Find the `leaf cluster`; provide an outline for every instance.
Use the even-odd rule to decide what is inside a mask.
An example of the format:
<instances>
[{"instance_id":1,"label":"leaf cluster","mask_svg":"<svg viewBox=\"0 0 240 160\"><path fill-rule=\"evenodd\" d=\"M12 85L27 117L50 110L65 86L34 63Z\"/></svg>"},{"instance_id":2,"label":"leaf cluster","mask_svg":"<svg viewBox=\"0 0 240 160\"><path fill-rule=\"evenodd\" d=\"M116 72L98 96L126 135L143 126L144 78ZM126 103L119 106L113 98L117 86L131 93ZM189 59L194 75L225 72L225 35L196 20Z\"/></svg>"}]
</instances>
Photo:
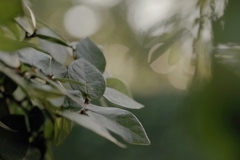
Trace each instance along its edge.
<instances>
[{"instance_id":1,"label":"leaf cluster","mask_svg":"<svg viewBox=\"0 0 240 160\"><path fill-rule=\"evenodd\" d=\"M0 159L6 160L11 159L52 159L50 145L59 145L68 136L72 129L74 122L85 128L89 129L119 146L124 148L127 146L120 142L109 133L112 132L120 136L128 143L140 145L149 145L150 143L143 127L137 118L130 112L122 108L133 109L140 109L144 106L133 100L130 91L122 81L115 78L106 78L102 75L105 70L106 62L105 58L101 50L88 38L83 39L77 43L71 43L66 40L58 33L40 21L37 21L32 11L25 3L21 4L21 1L15 0L0 2L0 105ZM91 104L91 100L99 100L104 107L98 106ZM116 107L107 107L108 101ZM3 10L7 11L2 14Z\"/></svg>"}]
</instances>

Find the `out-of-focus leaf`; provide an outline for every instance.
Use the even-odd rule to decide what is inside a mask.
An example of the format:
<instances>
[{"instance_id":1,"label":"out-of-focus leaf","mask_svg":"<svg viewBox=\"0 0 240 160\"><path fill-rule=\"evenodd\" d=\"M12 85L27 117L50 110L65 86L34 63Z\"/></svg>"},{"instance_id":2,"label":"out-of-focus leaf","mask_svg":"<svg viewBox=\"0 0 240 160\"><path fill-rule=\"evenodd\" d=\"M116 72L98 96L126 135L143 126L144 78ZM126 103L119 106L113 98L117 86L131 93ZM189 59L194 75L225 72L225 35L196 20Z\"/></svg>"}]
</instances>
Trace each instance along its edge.
<instances>
[{"instance_id":1,"label":"out-of-focus leaf","mask_svg":"<svg viewBox=\"0 0 240 160\"><path fill-rule=\"evenodd\" d=\"M48 111L44 110L43 113L45 117L44 126L44 131L43 129L44 135L44 137L47 139L51 139L53 137L54 125L54 119L53 117Z\"/></svg>"},{"instance_id":2,"label":"out-of-focus leaf","mask_svg":"<svg viewBox=\"0 0 240 160\"><path fill-rule=\"evenodd\" d=\"M34 29L36 28L36 20L35 16L32 11L27 4L23 1L24 4L28 10L30 14L32 22Z\"/></svg>"},{"instance_id":3,"label":"out-of-focus leaf","mask_svg":"<svg viewBox=\"0 0 240 160\"><path fill-rule=\"evenodd\" d=\"M8 131L14 132L18 132L14 130L13 130L0 121L0 127Z\"/></svg>"},{"instance_id":4,"label":"out-of-focus leaf","mask_svg":"<svg viewBox=\"0 0 240 160\"><path fill-rule=\"evenodd\" d=\"M78 43L76 50L77 59L82 58L83 58L92 64L102 73L104 72L106 64L106 61L104 56L102 52L90 39L91 38L86 38L82 40Z\"/></svg>"},{"instance_id":5,"label":"out-of-focus leaf","mask_svg":"<svg viewBox=\"0 0 240 160\"><path fill-rule=\"evenodd\" d=\"M106 81L107 83L107 87L112 88L130 97L132 97L132 93L131 92L125 83L120 80L116 78L107 78Z\"/></svg>"},{"instance_id":6,"label":"out-of-focus leaf","mask_svg":"<svg viewBox=\"0 0 240 160\"><path fill-rule=\"evenodd\" d=\"M29 36L33 35L34 31L34 26L31 25L28 20L25 16L19 16L15 18L15 20L22 29L26 31L24 32L27 32Z\"/></svg>"},{"instance_id":7,"label":"out-of-focus leaf","mask_svg":"<svg viewBox=\"0 0 240 160\"><path fill-rule=\"evenodd\" d=\"M62 64L67 65L71 62L73 61L72 54L72 49L70 48L56 43L43 39L40 38L39 40L42 51L43 50L47 52L57 61ZM58 39L59 39L59 36L54 33L53 31L48 28L42 28L36 33L39 34L44 35Z\"/></svg>"},{"instance_id":8,"label":"out-of-focus leaf","mask_svg":"<svg viewBox=\"0 0 240 160\"><path fill-rule=\"evenodd\" d=\"M109 140L119 146L123 148L125 148L127 147L123 144L119 142L113 137L111 135L108 131L108 130L101 126L94 120L91 118L87 116L75 113L68 111L64 111L60 113L63 117L65 117L82 126L92 131Z\"/></svg>"},{"instance_id":9,"label":"out-of-focus leaf","mask_svg":"<svg viewBox=\"0 0 240 160\"><path fill-rule=\"evenodd\" d=\"M2 62L10 67L14 68L18 68L20 65L20 63L19 58L17 53L9 53L0 51L0 59Z\"/></svg>"},{"instance_id":10,"label":"out-of-focus leaf","mask_svg":"<svg viewBox=\"0 0 240 160\"><path fill-rule=\"evenodd\" d=\"M18 53L20 61L31 66L34 66L35 67L43 70L48 68L50 67L50 63L52 58L48 55L44 53L38 51L32 48L26 48L19 50Z\"/></svg>"},{"instance_id":11,"label":"out-of-focus leaf","mask_svg":"<svg viewBox=\"0 0 240 160\"><path fill-rule=\"evenodd\" d=\"M15 100L18 101L22 101L25 97L26 99L26 95L20 87L17 87L17 88L12 94Z\"/></svg>"},{"instance_id":12,"label":"out-of-focus leaf","mask_svg":"<svg viewBox=\"0 0 240 160\"><path fill-rule=\"evenodd\" d=\"M61 96L63 97L52 98L48 100L53 106L57 107L61 107L63 104L65 100L65 96Z\"/></svg>"},{"instance_id":13,"label":"out-of-focus leaf","mask_svg":"<svg viewBox=\"0 0 240 160\"><path fill-rule=\"evenodd\" d=\"M47 143L47 148L44 159L49 160L54 160L53 151L52 152L52 147L51 143Z\"/></svg>"},{"instance_id":14,"label":"out-of-focus leaf","mask_svg":"<svg viewBox=\"0 0 240 160\"><path fill-rule=\"evenodd\" d=\"M80 82L81 83L85 84L92 88L90 88L83 86L78 85L71 83L71 87L72 86L74 90L80 90L83 92L92 99L96 99L101 98L104 93L106 87L106 83L104 78L99 70L90 63L84 59L82 58L77 60L76 60L69 65L68 70L68 74L69 78Z\"/></svg>"},{"instance_id":15,"label":"out-of-focus leaf","mask_svg":"<svg viewBox=\"0 0 240 160\"><path fill-rule=\"evenodd\" d=\"M0 158L3 160L18 160L23 159L27 151L29 142L28 141L28 136L26 127L25 120L24 116L16 115L8 115L10 116L5 116L0 119L0 121L13 130L17 131L15 132L9 131L4 129L0 127L0 147L1 145L0 154Z\"/></svg>"},{"instance_id":16,"label":"out-of-focus leaf","mask_svg":"<svg viewBox=\"0 0 240 160\"><path fill-rule=\"evenodd\" d=\"M62 143L69 134L71 132L73 124L72 121L63 117L57 117L55 118L54 131L54 137L52 142L54 146L56 146Z\"/></svg>"},{"instance_id":17,"label":"out-of-focus leaf","mask_svg":"<svg viewBox=\"0 0 240 160\"><path fill-rule=\"evenodd\" d=\"M42 112L38 107L35 107L31 109L28 114L29 119L29 123L31 131L38 131L41 126L44 122L44 116Z\"/></svg>"},{"instance_id":18,"label":"out-of-focus leaf","mask_svg":"<svg viewBox=\"0 0 240 160\"><path fill-rule=\"evenodd\" d=\"M37 25L38 25L44 28L41 28L41 31L36 32L39 34L47 35L58 39L59 39L64 42L68 44L69 43L67 39L61 35L58 31L52 28L44 22L38 19L36 19L37 23ZM47 34L48 33L50 34Z\"/></svg>"},{"instance_id":19,"label":"out-of-focus leaf","mask_svg":"<svg viewBox=\"0 0 240 160\"><path fill-rule=\"evenodd\" d=\"M6 115L9 115L9 111L8 106L6 102L6 100L1 98L0 101L0 118Z\"/></svg>"},{"instance_id":20,"label":"out-of-focus leaf","mask_svg":"<svg viewBox=\"0 0 240 160\"><path fill-rule=\"evenodd\" d=\"M15 38L14 39L16 40L23 41L23 40L25 37L25 32L23 31L22 30L16 23L13 19L12 19L4 23L4 24L13 34Z\"/></svg>"},{"instance_id":21,"label":"out-of-focus leaf","mask_svg":"<svg viewBox=\"0 0 240 160\"><path fill-rule=\"evenodd\" d=\"M9 104L8 103L9 107L10 115L14 114L19 115L24 115L27 113L25 112L24 111L19 105L20 104L18 104L12 100L11 100Z\"/></svg>"},{"instance_id":22,"label":"out-of-focus leaf","mask_svg":"<svg viewBox=\"0 0 240 160\"><path fill-rule=\"evenodd\" d=\"M10 39L0 35L0 50L3 51L8 52L12 52L23 48L30 47L36 47L33 44L25 42L21 42Z\"/></svg>"},{"instance_id":23,"label":"out-of-focus leaf","mask_svg":"<svg viewBox=\"0 0 240 160\"><path fill-rule=\"evenodd\" d=\"M170 52L169 50L169 54L168 61L169 65L174 65L178 62L179 62L180 59L182 55L181 46L180 47L179 43L174 43L171 47Z\"/></svg>"},{"instance_id":24,"label":"out-of-focus leaf","mask_svg":"<svg viewBox=\"0 0 240 160\"><path fill-rule=\"evenodd\" d=\"M70 45L63 41L57 38L46 35L41 34L37 34L36 36L42 39L55 43L68 47L70 47Z\"/></svg>"},{"instance_id":25,"label":"out-of-focus leaf","mask_svg":"<svg viewBox=\"0 0 240 160\"><path fill-rule=\"evenodd\" d=\"M25 156L23 160L34 160L41 159L41 154L38 148L34 147L29 147Z\"/></svg>"},{"instance_id":26,"label":"out-of-focus leaf","mask_svg":"<svg viewBox=\"0 0 240 160\"><path fill-rule=\"evenodd\" d=\"M22 1L18 0L3 0L2 2L1 0L0 9L0 22L5 22L18 15L23 13L22 5Z\"/></svg>"},{"instance_id":27,"label":"out-of-focus leaf","mask_svg":"<svg viewBox=\"0 0 240 160\"><path fill-rule=\"evenodd\" d=\"M11 95L17 88L18 87L16 83L11 80L10 78L6 77L5 78L3 84L5 91L5 92L7 95Z\"/></svg>"},{"instance_id":28,"label":"out-of-focus leaf","mask_svg":"<svg viewBox=\"0 0 240 160\"><path fill-rule=\"evenodd\" d=\"M169 40L165 41L163 45L154 51L152 55L149 63L150 63L154 62L157 58L167 51L171 45L175 43L175 42L181 38L182 38L183 35L186 34L186 30L185 29L181 29L178 31L169 38L167 39Z\"/></svg>"},{"instance_id":29,"label":"out-of-focus leaf","mask_svg":"<svg viewBox=\"0 0 240 160\"><path fill-rule=\"evenodd\" d=\"M65 66L58 62L53 59L52 58L49 68L45 69L42 69L42 71L45 75L49 76L53 76L53 78L64 78L67 74L67 68Z\"/></svg>"},{"instance_id":30,"label":"out-of-focus leaf","mask_svg":"<svg viewBox=\"0 0 240 160\"><path fill-rule=\"evenodd\" d=\"M15 35L14 35L10 29L3 25L0 25L0 31L1 29L0 34L0 35L6 38L12 39L13 40L17 40Z\"/></svg>"},{"instance_id":31,"label":"out-of-focus leaf","mask_svg":"<svg viewBox=\"0 0 240 160\"><path fill-rule=\"evenodd\" d=\"M25 89L27 88L27 86L23 79L12 70L1 63L0 64L0 72L2 72L4 74L17 84L22 88Z\"/></svg>"},{"instance_id":32,"label":"out-of-focus leaf","mask_svg":"<svg viewBox=\"0 0 240 160\"><path fill-rule=\"evenodd\" d=\"M125 141L132 144L144 145L148 145L151 143L150 142L143 127L139 121L133 114L128 111L116 108L105 107L101 107L93 105L87 105L86 109L88 109L87 113L90 117L95 119L97 123L102 126L115 133L122 137Z\"/></svg>"},{"instance_id":33,"label":"out-of-focus leaf","mask_svg":"<svg viewBox=\"0 0 240 160\"><path fill-rule=\"evenodd\" d=\"M144 107L143 105L135 101L129 97L118 91L114 89L110 88L107 87L103 96L109 101L114 104L120 107L122 107L132 109L139 109Z\"/></svg>"},{"instance_id":34,"label":"out-of-focus leaf","mask_svg":"<svg viewBox=\"0 0 240 160\"><path fill-rule=\"evenodd\" d=\"M34 140L31 144L31 147L33 147L39 150L40 152L40 157L41 155L40 159L44 159L43 158L46 152L46 148L47 148L45 143L47 142L45 140L43 134L38 134L35 138L34 136Z\"/></svg>"}]
</instances>

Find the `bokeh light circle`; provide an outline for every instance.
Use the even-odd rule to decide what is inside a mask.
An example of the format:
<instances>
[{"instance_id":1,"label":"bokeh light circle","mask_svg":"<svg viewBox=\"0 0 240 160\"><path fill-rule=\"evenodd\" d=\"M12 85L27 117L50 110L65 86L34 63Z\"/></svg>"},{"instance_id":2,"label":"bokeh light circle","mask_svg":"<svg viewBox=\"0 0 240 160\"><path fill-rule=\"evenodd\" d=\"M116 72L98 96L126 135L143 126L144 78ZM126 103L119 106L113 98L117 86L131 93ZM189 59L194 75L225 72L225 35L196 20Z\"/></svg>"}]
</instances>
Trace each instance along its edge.
<instances>
[{"instance_id":1,"label":"bokeh light circle","mask_svg":"<svg viewBox=\"0 0 240 160\"><path fill-rule=\"evenodd\" d=\"M90 36L96 32L100 27L100 20L101 18L97 11L87 6L83 5L79 5L71 8L66 12L64 19L64 25L68 33L72 36L76 38L82 38Z\"/></svg>"}]
</instances>

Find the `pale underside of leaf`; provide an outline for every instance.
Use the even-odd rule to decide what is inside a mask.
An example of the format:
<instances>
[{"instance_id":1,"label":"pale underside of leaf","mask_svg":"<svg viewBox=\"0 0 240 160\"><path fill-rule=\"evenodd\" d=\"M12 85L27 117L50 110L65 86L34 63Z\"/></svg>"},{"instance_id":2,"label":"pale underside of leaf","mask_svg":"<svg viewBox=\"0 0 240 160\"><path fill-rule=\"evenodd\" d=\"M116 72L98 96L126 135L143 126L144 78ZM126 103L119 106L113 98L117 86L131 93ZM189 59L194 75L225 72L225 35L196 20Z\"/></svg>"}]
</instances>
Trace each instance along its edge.
<instances>
[{"instance_id":1,"label":"pale underside of leaf","mask_svg":"<svg viewBox=\"0 0 240 160\"><path fill-rule=\"evenodd\" d=\"M17 68L21 65L20 64L19 58L17 53L10 54L10 53L0 51L0 61L1 61L10 67Z\"/></svg>"},{"instance_id":2,"label":"pale underside of leaf","mask_svg":"<svg viewBox=\"0 0 240 160\"><path fill-rule=\"evenodd\" d=\"M24 63L35 67L41 69L46 69L50 67L51 60L52 58L48 55L39 51L36 50L32 48L23 48L25 49L18 50L18 53L20 61Z\"/></svg>"},{"instance_id":3,"label":"pale underside of leaf","mask_svg":"<svg viewBox=\"0 0 240 160\"><path fill-rule=\"evenodd\" d=\"M16 17L15 20L21 28L27 32L29 36L33 35L34 31L34 28L29 22L26 18L25 16L18 16L20 17Z\"/></svg>"},{"instance_id":4,"label":"pale underside of leaf","mask_svg":"<svg viewBox=\"0 0 240 160\"><path fill-rule=\"evenodd\" d=\"M86 109L88 110L87 113L91 118L95 119L98 124L117 134L122 137L125 141L132 144L143 145L148 145L150 144L150 140L149 140L145 131L143 127L139 121L133 114L128 111L116 108L101 107L93 105L89 104L91 105L87 105Z\"/></svg>"},{"instance_id":5,"label":"pale underside of leaf","mask_svg":"<svg viewBox=\"0 0 240 160\"><path fill-rule=\"evenodd\" d=\"M132 98L132 94L130 90L126 84L122 81L120 79L114 78L108 78L106 79L107 83L107 87L112 88L126 95L127 95L127 96Z\"/></svg>"},{"instance_id":6,"label":"pale underside of leaf","mask_svg":"<svg viewBox=\"0 0 240 160\"><path fill-rule=\"evenodd\" d=\"M127 147L123 144L119 142L113 137L111 135L105 128L101 126L92 119L89 117L79 114L68 111L64 111L59 114L66 118L67 118L80 125L92 131L109 140L119 146L120 147L125 148Z\"/></svg>"},{"instance_id":7,"label":"pale underside of leaf","mask_svg":"<svg viewBox=\"0 0 240 160\"><path fill-rule=\"evenodd\" d=\"M36 27L36 19L32 11L27 4L23 1L24 4L28 10L30 14L33 26L34 26L35 29Z\"/></svg>"},{"instance_id":8,"label":"pale underside of leaf","mask_svg":"<svg viewBox=\"0 0 240 160\"><path fill-rule=\"evenodd\" d=\"M143 105L135 101L129 97L118 91L114 89L110 88L107 87L103 96L109 101L114 104L121 107L132 109L139 109L144 107Z\"/></svg>"},{"instance_id":9,"label":"pale underside of leaf","mask_svg":"<svg viewBox=\"0 0 240 160\"><path fill-rule=\"evenodd\" d=\"M38 30L37 34L45 35L49 36L49 38L48 40L40 38L39 39L41 49L49 53L54 59L55 60L60 63L65 65L69 65L70 62L73 61L72 55L71 57L73 51L72 50L70 47L63 46L62 44L58 44L58 43L51 41L53 40L59 39L59 36L54 33L51 29L47 28L40 28L42 29ZM51 37L53 38L50 38Z\"/></svg>"}]
</instances>

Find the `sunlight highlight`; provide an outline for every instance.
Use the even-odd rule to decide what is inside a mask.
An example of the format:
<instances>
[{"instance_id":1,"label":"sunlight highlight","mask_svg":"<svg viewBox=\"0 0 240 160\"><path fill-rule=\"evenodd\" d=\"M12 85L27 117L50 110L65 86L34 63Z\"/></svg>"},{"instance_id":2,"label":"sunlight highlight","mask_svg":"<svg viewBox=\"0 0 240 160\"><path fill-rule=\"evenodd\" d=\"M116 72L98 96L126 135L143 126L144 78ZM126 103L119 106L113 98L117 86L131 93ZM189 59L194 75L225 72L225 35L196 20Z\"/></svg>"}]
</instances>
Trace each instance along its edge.
<instances>
[{"instance_id":1,"label":"sunlight highlight","mask_svg":"<svg viewBox=\"0 0 240 160\"><path fill-rule=\"evenodd\" d=\"M94 34L100 28L101 22L101 18L99 13L91 8L87 6L81 5L77 5L79 6L75 6L69 9L65 15L64 20L64 25L66 29L70 35L76 38L82 38L90 36Z\"/></svg>"}]
</instances>

